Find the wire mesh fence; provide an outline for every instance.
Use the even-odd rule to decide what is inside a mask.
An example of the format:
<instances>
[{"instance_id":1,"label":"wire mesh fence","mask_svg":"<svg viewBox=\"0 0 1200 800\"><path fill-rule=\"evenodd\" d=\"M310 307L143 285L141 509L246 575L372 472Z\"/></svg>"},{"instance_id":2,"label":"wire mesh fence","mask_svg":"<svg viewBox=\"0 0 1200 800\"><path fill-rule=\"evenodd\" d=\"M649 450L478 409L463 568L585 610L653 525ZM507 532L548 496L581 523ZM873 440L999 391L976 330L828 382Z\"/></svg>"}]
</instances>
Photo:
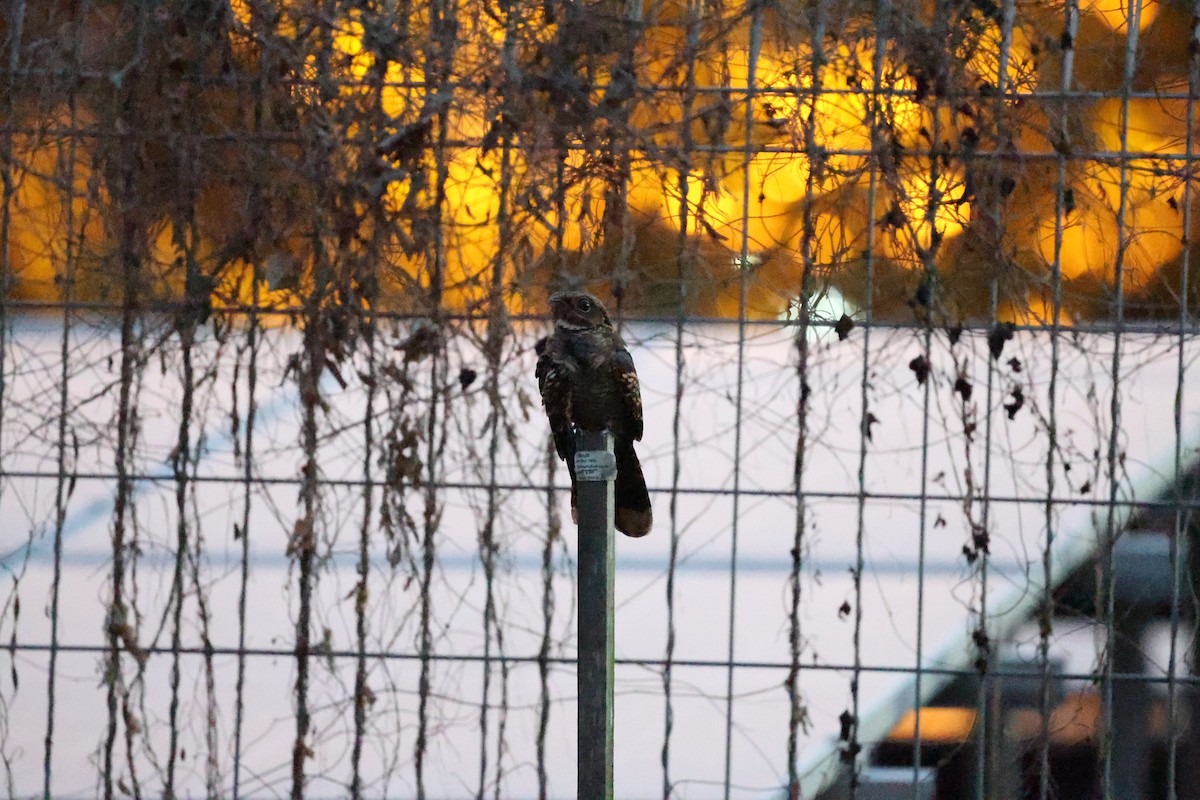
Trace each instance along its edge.
<instances>
[{"instance_id":1,"label":"wire mesh fence","mask_svg":"<svg viewBox=\"0 0 1200 800\"><path fill-rule=\"evenodd\" d=\"M641 453L658 522L648 538L618 542L616 796L677 798L926 797L932 779L940 797L1194 797L1200 784L1194 637L1199 396L1190 386L1196 354L1196 109L1200 88L1200 4L956 0L848 2L261 0L16 0L3 15L0 253L0 630L7 668L0 680L0 765L9 796L571 797L575 770L574 525L532 372L552 290L588 287L607 303L638 366L647 423Z\"/></svg>"}]
</instances>

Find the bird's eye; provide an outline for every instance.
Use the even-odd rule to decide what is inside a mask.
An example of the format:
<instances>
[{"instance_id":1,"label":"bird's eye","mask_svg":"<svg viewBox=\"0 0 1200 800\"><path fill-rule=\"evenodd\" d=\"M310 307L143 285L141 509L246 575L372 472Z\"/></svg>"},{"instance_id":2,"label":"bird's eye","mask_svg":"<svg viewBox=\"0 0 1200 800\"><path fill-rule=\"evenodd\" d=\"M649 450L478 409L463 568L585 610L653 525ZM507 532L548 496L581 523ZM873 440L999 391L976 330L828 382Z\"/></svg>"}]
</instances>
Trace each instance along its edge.
<instances>
[{"instance_id":1,"label":"bird's eye","mask_svg":"<svg viewBox=\"0 0 1200 800\"><path fill-rule=\"evenodd\" d=\"M587 298L580 298L577 303L577 306L580 311L585 313L591 311L592 305Z\"/></svg>"}]
</instances>

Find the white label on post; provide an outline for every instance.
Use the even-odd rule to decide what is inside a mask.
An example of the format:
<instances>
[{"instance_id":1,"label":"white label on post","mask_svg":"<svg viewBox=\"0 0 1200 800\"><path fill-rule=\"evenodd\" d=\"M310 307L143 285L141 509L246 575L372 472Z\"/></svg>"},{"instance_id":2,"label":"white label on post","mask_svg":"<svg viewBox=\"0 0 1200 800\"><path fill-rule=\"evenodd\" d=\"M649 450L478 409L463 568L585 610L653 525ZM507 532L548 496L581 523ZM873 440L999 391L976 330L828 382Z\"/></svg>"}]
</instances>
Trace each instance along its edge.
<instances>
[{"instance_id":1,"label":"white label on post","mask_svg":"<svg viewBox=\"0 0 1200 800\"><path fill-rule=\"evenodd\" d=\"M615 454L605 451L578 451L575 455L575 462L576 476L578 481L596 482L613 480L616 475Z\"/></svg>"}]
</instances>

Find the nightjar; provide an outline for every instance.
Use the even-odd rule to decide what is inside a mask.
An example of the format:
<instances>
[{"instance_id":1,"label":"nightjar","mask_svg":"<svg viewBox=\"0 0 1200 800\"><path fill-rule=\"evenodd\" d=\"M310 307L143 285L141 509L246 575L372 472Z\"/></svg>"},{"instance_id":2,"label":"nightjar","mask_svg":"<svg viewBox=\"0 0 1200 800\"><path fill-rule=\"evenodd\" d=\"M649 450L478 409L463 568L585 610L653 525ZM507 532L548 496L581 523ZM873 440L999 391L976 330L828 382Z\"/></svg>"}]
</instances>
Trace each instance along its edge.
<instances>
[{"instance_id":1,"label":"nightjar","mask_svg":"<svg viewBox=\"0 0 1200 800\"><path fill-rule=\"evenodd\" d=\"M536 375L558 455L567 462L572 482L572 512L575 516L575 430L599 431L607 429L613 434L616 464L615 495L615 525L623 533L637 538L648 533L652 526L652 511L647 486L632 442L642 439L643 423L640 388L633 361L601 301L588 293L575 291L555 294L549 300L555 325L553 333L536 344L538 356Z\"/></svg>"}]
</instances>

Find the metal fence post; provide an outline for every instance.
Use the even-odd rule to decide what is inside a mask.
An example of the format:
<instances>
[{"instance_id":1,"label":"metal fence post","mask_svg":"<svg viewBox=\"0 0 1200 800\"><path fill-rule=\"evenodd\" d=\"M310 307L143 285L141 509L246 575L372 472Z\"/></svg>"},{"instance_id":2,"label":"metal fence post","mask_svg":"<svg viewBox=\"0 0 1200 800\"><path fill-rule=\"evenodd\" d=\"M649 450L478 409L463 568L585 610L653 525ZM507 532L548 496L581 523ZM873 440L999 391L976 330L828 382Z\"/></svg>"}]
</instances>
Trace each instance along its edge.
<instances>
[{"instance_id":1,"label":"metal fence post","mask_svg":"<svg viewBox=\"0 0 1200 800\"><path fill-rule=\"evenodd\" d=\"M575 460L578 526L578 579L579 599L577 619L578 633L578 793L579 800L611 800L613 796L614 574L614 494L615 460L612 434L605 432L581 432L577 435Z\"/></svg>"}]
</instances>

